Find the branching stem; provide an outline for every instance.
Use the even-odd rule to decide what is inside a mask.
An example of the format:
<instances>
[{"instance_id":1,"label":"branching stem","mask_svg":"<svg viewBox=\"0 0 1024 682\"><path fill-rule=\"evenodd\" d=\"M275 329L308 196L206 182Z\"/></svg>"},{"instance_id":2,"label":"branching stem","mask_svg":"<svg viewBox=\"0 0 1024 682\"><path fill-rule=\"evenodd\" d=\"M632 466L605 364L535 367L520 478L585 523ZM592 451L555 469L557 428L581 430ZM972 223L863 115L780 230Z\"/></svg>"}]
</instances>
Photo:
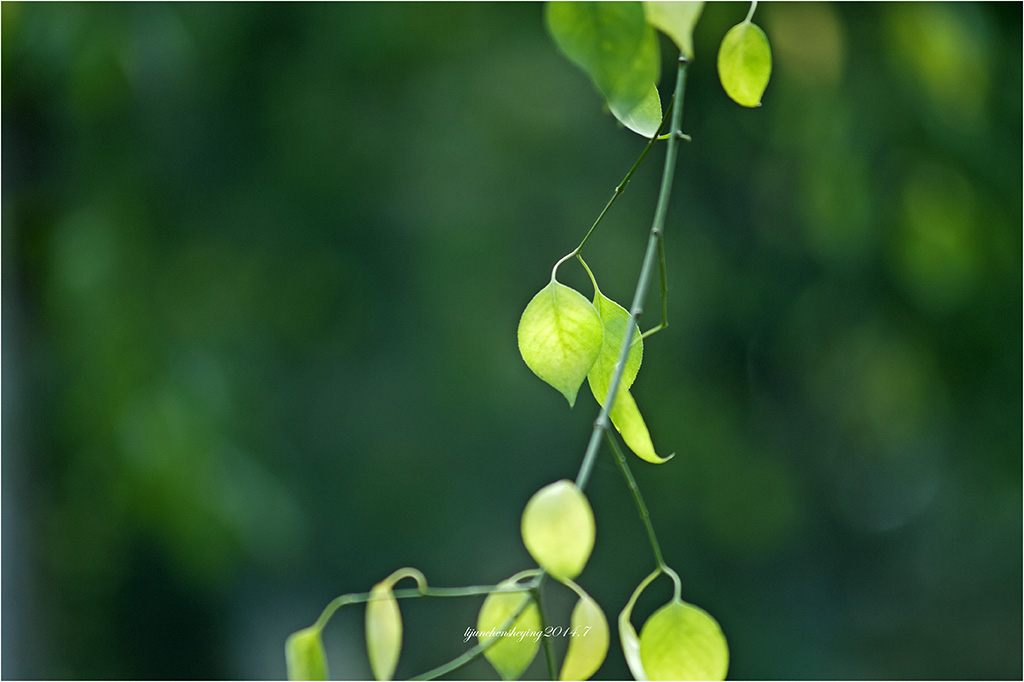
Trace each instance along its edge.
<instances>
[{"instance_id":1,"label":"branching stem","mask_svg":"<svg viewBox=\"0 0 1024 682\"><path fill-rule=\"evenodd\" d=\"M496 585L453 587L440 587L412 588L392 591L395 599L402 599L423 597L434 598L453 598L486 595L500 590L505 591L530 591L533 587L529 584L519 587L503 587ZM337 597L327 604L318 618L311 627L316 629L322 630L333 615L340 607L352 604L365 603L371 600L372 596L371 592L345 594ZM533 573L538 572L535 568Z\"/></svg>"},{"instance_id":2,"label":"branching stem","mask_svg":"<svg viewBox=\"0 0 1024 682\"><path fill-rule=\"evenodd\" d=\"M673 108L675 102L670 102L665 112L661 123L656 134L652 136L624 178L615 188L612 195L599 215L572 254L579 254L583 247L614 202L624 191L629 182L644 160L656 140L662 139L660 134L663 130Z\"/></svg>"},{"instance_id":3,"label":"branching stem","mask_svg":"<svg viewBox=\"0 0 1024 682\"><path fill-rule=\"evenodd\" d=\"M673 135L668 141L662 180L649 239L625 331L621 348L604 403L598 415L575 484L582 490L586 487L600 445L601 433L609 427L609 411L616 397L638 320L642 314L645 297L662 238L678 151L679 140ZM687 59L680 55L671 119L671 130L678 130L680 126L686 75Z\"/></svg>"},{"instance_id":4,"label":"branching stem","mask_svg":"<svg viewBox=\"0 0 1024 682\"><path fill-rule=\"evenodd\" d=\"M520 606L506 619L495 636L479 643L459 656L444 664L411 679L412 680L433 680L456 670L468 664L482 656L489 647L500 641L504 633L508 631L519 617L534 600L532 592L540 581L535 581L529 585L523 586L524 591L530 592L530 596L524 599Z\"/></svg>"},{"instance_id":5,"label":"branching stem","mask_svg":"<svg viewBox=\"0 0 1024 682\"><path fill-rule=\"evenodd\" d=\"M644 160L656 140L668 139L675 140L680 137L689 140L690 138L680 132L676 135L670 134L666 136L660 135L669 119L675 103L673 99L667 107L657 133L651 137L634 163L623 179L615 188L612 195L577 247L557 261L552 270L552 280L554 280L559 266L574 256L578 257L582 249L598 225L603 219L612 205L624 191L629 182Z\"/></svg>"},{"instance_id":6,"label":"branching stem","mask_svg":"<svg viewBox=\"0 0 1024 682\"><path fill-rule=\"evenodd\" d=\"M687 59L680 56L675 92L657 132L649 141L578 246L555 264L552 270L552 280L563 262L575 256L579 259L597 289L596 281L580 255L581 250L611 206L622 193L657 139L667 139L667 149L660 190L650 235L631 308L623 343L605 401L596 420L575 484L582 490L587 484L599 448L602 434L606 436L631 491L648 534L658 567L646 582L661 572L669 574L675 582L675 598L679 599L680 583L678 575L665 564L646 506L622 452L609 430L609 407L613 404L621 381L627 355L642 312L655 258L659 260L661 276L662 323L642 336L646 337L667 325L666 281L663 231L680 140L690 138L679 131L685 83ZM530 582L512 587L495 585L442 588L429 587L421 581L416 589L394 590L393 594L396 599L423 597L448 598L486 595L501 590L521 591L528 594L522 603L509 617L499 630L505 633L532 602L538 606L542 633L547 625L542 589L546 573L541 569L529 569L513 576L512 583L527 577L533 578ZM500 635L479 643L456 658L412 679L417 680L433 680L461 668L483 655L486 650L500 639ZM340 595L327 605L312 627L321 631L340 606L370 601L372 592ZM542 637L548 673L553 680L557 674L555 656L550 638ZM667 135L660 135L671 116L671 128Z\"/></svg>"}]
</instances>

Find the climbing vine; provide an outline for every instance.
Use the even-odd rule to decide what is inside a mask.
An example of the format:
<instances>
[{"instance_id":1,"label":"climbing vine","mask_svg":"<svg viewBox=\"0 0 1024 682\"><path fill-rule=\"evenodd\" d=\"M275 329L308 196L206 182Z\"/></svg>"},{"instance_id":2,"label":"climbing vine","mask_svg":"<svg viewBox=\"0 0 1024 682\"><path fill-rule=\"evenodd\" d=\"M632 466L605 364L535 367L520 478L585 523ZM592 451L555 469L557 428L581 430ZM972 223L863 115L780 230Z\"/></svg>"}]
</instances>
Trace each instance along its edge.
<instances>
[{"instance_id":1,"label":"climbing vine","mask_svg":"<svg viewBox=\"0 0 1024 682\"><path fill-rule=\"evenodd\" d=\"M463 598L484 596L473 633L477 643L460 656L413 679L436 679L483 655L505 681L519 678L542 648L550 678L586 680L599 670L609 651L610 630L604 610L576 581L583 573L593 547L596 531L593 511L584 491L602 442L607 445L631 493L650 542L655 564L619 613L617 625L622 653L636 680L725 679L730 655L724 634L713 616L683 599L679 575L665 562L645 502L617 439L647 464L664 465L673 455L660 456L630 389L642 365L644 340L668 325L667 286L664 229L680 143L690 139L680 130L688 65L693 58L693 32L703 8L703 2L548 2L544 21L559 50L587 74L616 119L626 128L649 140L577 247L554 263L549 280L525 306L517 331L519 349L526 366L574 405L585 380L600 408L575 480L563 479L544 486L528 500L521 518L522 541L538 567L518 572L497 585L440 588L429 586L423 574L412 568L399 569L364 593L345 594L331 601L314 624L290 635L285 644L289 679L327 679L328 669L321 632L340 606L365 603L366 644L371 670L378 681L392 679L401 653L403 630L399 599L423 597ZM583 247L657 142L666 146L660 191L634 296L628 309L604 295L583 256ZM730 98L747 108L759 106L771 73L771 53L765 33L752 22L756 0L744 20L724 34L717 63L721 84ZM654 612L637 633L630 616L642 592L662 574L673 581L673 598ZM546 620L544 591L549 579L573 592L577 598L568 626L551 626ZM658 31L667 35L679 49L674 90L664 109L657 87L661 73ZM639 323L655 270L659 272L661 319L657 325L641 333ZM556 279L560 267L574 260L584 269L594 289L591 299ZM553 636L569 637L568 649L559 667L550 641ZM414 580L416 588L394 589L403 580Z\"/></svg>"}]
</instances>

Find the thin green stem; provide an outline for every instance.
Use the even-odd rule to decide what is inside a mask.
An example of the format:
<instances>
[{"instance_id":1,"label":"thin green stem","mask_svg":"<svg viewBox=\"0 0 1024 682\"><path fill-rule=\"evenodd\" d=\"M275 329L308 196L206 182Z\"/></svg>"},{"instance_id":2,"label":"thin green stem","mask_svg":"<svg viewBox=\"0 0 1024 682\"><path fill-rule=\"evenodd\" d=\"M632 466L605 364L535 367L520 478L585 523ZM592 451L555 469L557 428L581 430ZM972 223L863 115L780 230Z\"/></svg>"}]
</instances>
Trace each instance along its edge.
<instances>
[{"instance_id":1,"label":"thin green stem","mask_svg":"<svg viewBox=\"0 0 1024 682\"><path fill-rule=\"evenodd\" d=\"M511 588L494 585L471 586L447 588L443 587L412 588L399 590L395 590L393 594L396 599L402 599L423 597L434 598L453 598L486 595L500 590L505 591L528 591L532 588L528 585ZM316 629L322 630L333 615L342 606L368 602L372 597L372 592L345 594L337 597L327 604L312 627Z\"/></svg>"},{"instance_id":2,"label":"thin green stem","mask_svg":"<svg viewBox=\"0 0 1024 682\"><path fill-rule=\"evenodd\" d=\"M751 6L745 19L745 23L751 22L753 16L757 6L759 0L752 0Z\"/></svg>"},{"instance_id":3,"label":"thin green stem","mask_svg":"<svg viewBox=\"0 0 1024 682\"><path fill-rule=\"evenodd\" d=\"M576 481L576 486L583 490L589 478L600 446L601 434L609 425L608 411L615 401L638 320L643 313L643 305L664 227L678 152L679 139L673 135L668 141L662 180L649 239L625 331L622 345L605 400L596 420ZM671 112L671 131L679 130L684 97L687 59L680 55L673 105Z\"/></svg>"},{"instance_id":4,"label":"thin green stem","mask_svg":"<svg viewBox=\"0 0 1024 682\"><path fill-rule=\"evenodd\" d=\"M658 540L650 519L650 515L638 486L630 470L626 459L614 437L610 432L606 432L606 438L621 472L626 480L627 486L632 494L635 503L642 522L646 530L656 563L663 571L667 568L663 558Z\"/></svg>"},{"instance_id":5,"label":"thin green stem","mask_svg":"<svg viewBox=\"0 0 1024 682\"><path fill-rule=\"evenodd\" d=\"M479 658L491 646L500 641L504 633L508 631L519 617L534 600L532 595L528 598L524 599L522 603L506 620L502 625L498 633L493 637L479 643L459 656L444 664L412 678L410 680L433 680L460 668ZM532 585L523 588L528 592L534 589Z\"/></svg>"},{"instance_id":6,"label":"thin green stem","mask_svg":"<svg viewBox=\"0 0 1024 682\"><path fill-rule=\"evenodd\" d=\"M557 271L561 264L567 260L578 254L578 250L574 250L574 251L567 254L558 260L554 265L552 269L551 277L551 281L555 281Z\"/></svg>"},{"instance_id":7,"label":"thin green stem","mask_svg":"<svg viewBox=\"0 0 1024 682\"><path fill-rule=\"evenodd\" d=\"M540 622L540 627L541 637L549 679L554 680L557 675L557 669L553 645L550 637L543 636L547 629L547 620L542 587L543 575L536 581L536 585L531 590L531 594L535 603L537 604Z\"/></svg>"},{"instance_id":8,"label":"thin green stem","mask_svg":"<svg viewBox=\"0 0 1024 682\"><path fill-rule=\"evenodd\" d=\"M676 135L669 134L668 137L659 135L668 121L674 105L674 101L670 101L656 134L650 138L633 165L622 180L615 188L612 195L579 244L576 248L557 262L552 271L552 279L554 279L558 268L564 261L579 254L584 246L616 200L624 191L629 182L644 160L656 140L680 137L689 140L689 136L685 136L681 132Z\"/></svg>"},{"instance_id":9,"label":"thin green stem","mask_svg":"<svg viewBox=\"0 0 1024 682\"><path fill-rule=\"evenodd\" d=\"M663 233L659 235L658 250L661 287L660 295L662 312L660 324L653 328L642 334L640 338L645 339L657 332L667 328L668 324L667 291L668 287L667 282L665 250L664 249L664 237Z\"/></svg>"},{"instance_id":10,"label":"thin green stem","mask_svg":"<svg viewBox=\"0 0 1024 682\"><path fill-rule=\"evenodd\" d=\"M576 256L579 261L589 277L591 281L595 291L595 298L599 292L600 294L600 290L597 284L596 279L593 274L589 267L586 263L581 254L577 253Z\"/></svg>"},{"instance_id":11,"label":"thin green stem","mask_svg":"<svg viewBox=\"0 0 1024 682\"><path fill-rule=\"evenodd\" d=\"M616 200L624 191L632 177L638 169L662 131L670 116L674 103L670 102L665 112L661 123L656 134L650 138L639 156L624 178L615 188L611 197L580 243L573 252L575 255L579 253L605 215Z\"/></svg>"},{"instance_id":12,"label":"thin green stem","mask_svg":"<svg viewBox=\"0 0 1024 682\"><path fill-rule=\"evenodd\" d=\"M515 587L512 591L519 590L529 592L531 597L507 619L500 629L499 633L504 633L508 630L531 602L537 602L543 624L544 616L542 602L537 598L546 575L545 569L538 568L521 571L504 582L517 582L527 576L532 576L533 580L529 584ZM432 680L466 665L483 655L487 648L500 639L501 634L484 642L480 643L449 662L411 679L416 680ZM550 654L549 671L553 663L553 649Z\"/></svg>"},{"instance_id":13,"label":"thin green stem","mask_svg":"<svg viewBox=\"0 0 1024 682\"><path fill-rule=\"evenodd\" d=\"M674 584L674 599L679 601L681 592L681 582L677 573L665 563L656 534L651 521L649 512L644 501L638 485L633 477L626 458L614 437L610 432L606 432L606 437L615 459L633 496L639 514L648 536L658 569L670 576Z\"/></svg>"}]
</instances>

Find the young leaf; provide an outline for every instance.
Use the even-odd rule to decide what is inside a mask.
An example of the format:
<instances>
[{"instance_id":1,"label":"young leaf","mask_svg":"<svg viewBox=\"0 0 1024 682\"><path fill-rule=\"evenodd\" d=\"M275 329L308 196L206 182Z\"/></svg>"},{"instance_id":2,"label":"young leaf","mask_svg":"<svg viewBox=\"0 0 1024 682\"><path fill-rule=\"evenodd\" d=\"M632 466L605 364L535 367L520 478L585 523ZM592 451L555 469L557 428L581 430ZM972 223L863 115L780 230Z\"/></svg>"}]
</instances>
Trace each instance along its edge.
<instances>
[{"instance_id":1,"label":"young leaf","mask_svg":"<svg viewBox=\"0 0 1024 682\"><path fill-rule=\"evenodd\" d=\"M595 525L592 509L584 494L572 481L564 479L544 487L535 493L527 503L522 516L521 531L524 544L534 559L553 577L560 580L575 578L582 570L590 556L595 541Z\"/></svg>"},{"instance_id":2,"label":"young leaf","mask_svg":"<svg viewBox=\"0 0 1024 682\"><path fill-rule=\"evenodd\" d=\"M649 100L660 73L660 55L656 34L646 22L641 4L634 2L548 2L545 13L547 26L556 44L568 59L584 70L607 101L611 110L624 125L649 137L658 129L648 133L652 107L650 102L634 112L645 99Z\"/></svg>"},{"instance_id":3,"label":"young leaf","mask_svg":"<svg viewBox=\"0 0 1024 682\"><path fill-rule=\"evenodd\" d=\"M641 682L645 682L648 678L641 659L640 641L630 619L632 611L642 591L661 573L661 569L656 569L643 580L634 591L626 605L620 613L618 619L619 634L623 653L634 679Z\"/></svg>"},{"instance_id":4,"label":"young leaf","mask_svg":"<svg viewBox=\"0 0 1024 682\"><path fill-rule=\"evenodd\" d=\"M596 601L571 580L565 580L565 584L569 585L580 597L571 615L570 638L560 674L559 680L587 680L600 668L606 657L609 645L609 627L603 611Z\"/></svg>"},{"instance_id":5,"label":"young leaf","mask_svg":"<svg viewBox=\"0 0 1024 682\"><path fill-rule=\"evenodd\" d=\"M637 456L648 462L656 464L664 463L670 460L673 455L662 457L656 453L649 432L629 389L620 386L616 396L615 403L609 412L609 417L627 445Z\"/></svg>"},{"instance_id":6,"label":"young leaf","mask_svg":"<svg viewBox=\"0 0 1024 682\"><path fill-rule=\"evenodd\" d=\"M516 680L531 663L539 647L539 636L535 634L540 632L541 622L536 603L530 603L508 628L505 636L498 636L507 621L522 605L525 600L532 600L529 593L521 591L498 591L488 595L479 612L477 626L479 642L486 643L497 636L499 640L485 650L484 655L499 674L503 680ZM506 582L498 586L512 588L516 583Z\"/></svg>"},{"instance_id":7,"label":"young leaf","mask_svg":"<svg viewBox=\"0 0 1024 682\"><path fill-rule=\"evenodd\" d=\"M722 40L718 57L718 69L721 82L727 94L735 101L745 107L759 107L770 77L772 62L770 47L764 32L756 25L747 20L730 29Z\"/></svg>"},{"instance_id":8,"label":"young leaf","mask_svg":"<svg viewBox=\"0 0 1024 682\"><path fill-rule=\"evenodd\" d=\"M592 304L578 292L552 279L550 283L534 296L524 311L518 327L518 343L521 354L528 367L540 378L561 392L573 407L580 386L594 363L602 347L603 329L600 317Z\"/></svg>"},{"instance_id":9,"label":"young leaf","mask_svg":"<svg viewBox=\"0 0 1024 682\"><path fill-rule=\"evenodd\" d=\"M667 34L676 44L684 56L693 59L693 30L700 17L705 2L697 1L675 1L671 2L646 0L643 5L647 22L652 26Z\"/></svg>"},{"instance_id":10,"label":"young leaf","mask_svg":"<svg viewBox=\"0 0 1024 682\"><path fill-rule=\"evenodd\" d=\"M640 655L645 672L651 680L724 680L728 669L729 654L725 638L717 622L703 610L680 600L674 600L654 613L643 626L640 638Z\"/></svg>"},{"instance_id":11,"label":"young leaf","mask_svg":"<svg viewBox=\"0 0 1024 682\"><path fill-rule=\"evenodd\" d=\"M366 604L365 623L367 651L373 673L377 680L391 680L400 655L402 643L403 628L401 616L397 601L393 595L392 586L388 581L383 581L372 588L370 600Z\"/></svg>"},{"instance_id":12,"label":"young leaf","mask_svg":"<svg viewBox=\"0 0 1024 682\"><path fill-rule=\"evenodd\" d=\"M632 345L627 356L621 383L617 392L615 403L608 412L614 426L620 433L629 448L643 460L653 463L662 463L671 458L660 457L655 451L649 432L636 404L628 389L637 375L642 359L642 342L640 332L635 329ZM595 305L604 326L604 339L601 352L587 376L593 394L600 404L604 405L605 400L629 321L629 312L599 292L595 297Z\"/></svg>"},{"instance_id":13,"label":"young leaf","mask_svg":"<svg viewBox=\"0 0 1024 682\"><path fill-rule=\"evenodd\" d=\"M321 639L319 629L305 628L290 635L286 641L286 661L289 680L326 680L328 674L326 658Z\"/></svg>"}]
</instances>

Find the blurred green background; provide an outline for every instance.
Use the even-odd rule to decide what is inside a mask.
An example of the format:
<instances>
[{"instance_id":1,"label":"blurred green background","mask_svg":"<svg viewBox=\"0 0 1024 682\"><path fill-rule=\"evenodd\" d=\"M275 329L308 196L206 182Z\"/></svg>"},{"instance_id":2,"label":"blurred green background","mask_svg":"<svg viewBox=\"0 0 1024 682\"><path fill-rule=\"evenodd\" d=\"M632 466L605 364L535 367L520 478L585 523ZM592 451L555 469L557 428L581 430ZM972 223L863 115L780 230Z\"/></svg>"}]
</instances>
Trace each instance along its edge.
<instances>
[{"instance_id":1,"label":"blurred green background","mask_svg":"<svg viewBox=\"0 0 1024 682\"><path fill-rule=\"evenodd\" d=\"M3 312L3 678L278 678L284 675L283 641L339 593L365 590L399 566L416 565L437 586L493 583L533 564L518 538L519 515L529 495L552 480L575 476L597 409L585 387L575 410L525 368L514 341L518 316L557 260L577 243L644 144L602 111L598 94L545 35L541 4L4 4L2 8ZM761 109L743 110L724 96L714 71L717 43L749 5L709 4L697 28L683 127L694 139L682 151L667 232L670 328L649 340L634 392L660 452L679 454L662 468L631 459L667 557L684 579L684 597L716 615L730 640L733 678L1020 678L1022 674L1022 446L1021 433L1022 13L1020 4L761 4L755 16L773 45L775 69ZM599 522L596 550L580 581L613 618L653 564L641 526L611 456L603 451L587 491ZM629 302L654 207L663 151L655 151L584 251L606 294ZM460 653L480 600L403 602L407 641L397 675L413 676ZM334 677L368 678L360 607L342 610L324 633ZM659 580L633 613L637 627L671 592ZM598 678L629 677L613 633L613 649ZM552 588L551 617L567 623L570 596ZM582 270L567 263L560 278L590 295ZM480 661L456 676L494 679Z\"/></svg>"}]
</instances>

